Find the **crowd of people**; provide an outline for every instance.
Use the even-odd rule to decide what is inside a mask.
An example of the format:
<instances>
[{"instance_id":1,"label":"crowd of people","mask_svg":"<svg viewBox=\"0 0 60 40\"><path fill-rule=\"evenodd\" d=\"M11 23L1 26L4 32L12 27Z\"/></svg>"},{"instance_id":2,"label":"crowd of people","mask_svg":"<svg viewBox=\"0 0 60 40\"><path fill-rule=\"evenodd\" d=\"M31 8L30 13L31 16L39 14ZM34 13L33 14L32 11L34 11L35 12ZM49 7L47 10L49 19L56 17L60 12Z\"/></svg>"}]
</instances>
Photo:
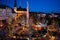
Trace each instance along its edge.
<instances>
[{"instance_id":1,"label":"crowd of people","mask_svg":"<svg viewBox=\"0 0 60 40\"><path fill-rule=\"evenodd\" d=\"M43 39L48 40L55 40L53 39L58 40L60 40L60 15L50 14L52 15L40 14L41 15L37 14L30 14L29 19L29 27L27 27L25 26L27 25L22 23L21 18L20 19L19 17L20 21L18 21L17 25L13 19L12 22L9 22L9 19L8 21L6 20L0 21L0 38L4 38L3 39L7 37L8 35L11 36L13 36L9 34L12 34L18 38L20 38L18 37L22 35L25 36L26 37L27 35L30 39L31 37L31 40L35 40L33 39L40 40L38 39L42 40L41 39L45 40ZM27 22L25 20L27 19L23 20L24 23ZM2 25L3 25L3 26L2 27ZM26 35L24 35L24 34L25 34ZM40 37L40 38L39 39L39 37Z\"/></svg>"}]
</instances>

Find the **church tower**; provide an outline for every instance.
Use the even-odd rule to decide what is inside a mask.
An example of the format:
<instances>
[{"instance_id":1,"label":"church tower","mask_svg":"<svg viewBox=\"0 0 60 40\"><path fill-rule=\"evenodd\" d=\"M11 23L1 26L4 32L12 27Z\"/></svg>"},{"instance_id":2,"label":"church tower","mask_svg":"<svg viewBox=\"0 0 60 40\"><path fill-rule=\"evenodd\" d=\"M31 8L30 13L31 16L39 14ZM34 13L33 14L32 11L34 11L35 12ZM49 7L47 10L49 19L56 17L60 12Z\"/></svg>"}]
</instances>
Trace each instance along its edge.
<instances>
[{"instance_id":1,"label":"church tower","mask_svg":"<svg viewBox=\"0 0 60 40\"><path fill-rule=\"evenodd\" d=\"M17 0L14 0L14 11L18 10L17 9L17 8L16 5L17 7L16 1Z\"/></svg>"},{"instance_id":2,"label":"church tower","mask_svg":"<svg viewBox=\"0 0 60 40\"><path fill-rule=\"evenodd\" d=\"M26 17L26 25L29 26L29 5L27 0L27 4L26 8L21 8L21 0L20 1L20 8L17 8L16 5L16 0L14 0L14 10L16 14L15 19L17 23L18 19L16 18L19 18L23 15L27 16Z\"/></svg>"},{"instance_id":3,"label":"church tower","mask_svg":"<svg viewBox=\"0 0 60 40\"><path fill-rule=\"evenodd\" d=\"M16 0L14 0L14 7L16 7Z\"/></svg>"}]
</instances>

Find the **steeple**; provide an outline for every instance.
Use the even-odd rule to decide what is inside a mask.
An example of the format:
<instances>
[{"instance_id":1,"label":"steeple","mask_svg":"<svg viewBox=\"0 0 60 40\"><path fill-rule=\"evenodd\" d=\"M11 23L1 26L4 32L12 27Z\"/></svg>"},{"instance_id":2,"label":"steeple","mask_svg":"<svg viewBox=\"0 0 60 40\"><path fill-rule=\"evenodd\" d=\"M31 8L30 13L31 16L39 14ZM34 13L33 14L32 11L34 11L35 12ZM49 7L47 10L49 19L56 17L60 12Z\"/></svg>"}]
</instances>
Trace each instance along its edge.
<instances>
[{"instance_id":1,"label":"steeple","mask_svg":"<svg viewBox=\"0 0 60 40\"><path fill-rule=\"evenodd\" d=\"M16 0L14 0L14 7L16 7Z\"/></svg>"}]
</instances>

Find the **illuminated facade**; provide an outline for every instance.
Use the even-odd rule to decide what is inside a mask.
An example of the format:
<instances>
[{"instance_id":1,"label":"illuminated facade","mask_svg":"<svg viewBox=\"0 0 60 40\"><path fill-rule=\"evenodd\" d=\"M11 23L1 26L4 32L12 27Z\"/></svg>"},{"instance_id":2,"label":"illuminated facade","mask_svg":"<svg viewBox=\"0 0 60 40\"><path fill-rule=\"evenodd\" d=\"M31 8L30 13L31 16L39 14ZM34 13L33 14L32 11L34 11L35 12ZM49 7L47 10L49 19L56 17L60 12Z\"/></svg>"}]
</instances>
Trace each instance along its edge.
<instances>
[{"instance_id":1,"label":"illuminated facade","mask_svg":"<svg viewBox=\"0 0 60 40\"><path fill-rule=\"evenodd\" d=\"M8 6L4 5L0 5L0 25L1 27L6 24L6 19L8 18L12 18L13 17L12 14L12 9Z\"/></svg>"},{"instance_id":2,"label":"illuminated facade","mask_svg":"<svg viewBox=\"0 0 60 40\"><path fill-rule=\"evenodd\" d=\"M23 15L27 16L26 17L26 25L29 25L28 20L29 22L29 14L28 5L28 1L27 4L27 8L26 9L24 8L18 7L20 8L16 8L16 0L15 1L14 5L14 9L15 13L17 13L15 17L15 20L17 23L18 19L17 18L21 17Z\"/></svg>"},{"instance_id":3,"label":"illuminated facade","mask_svg":"<svg viewBox=\"0 0 60 40\"><path fill-rule=\"evenodd\" d=\"M9 7L5 5L0 5L0 20L7 20L5 19L9 17L12 18L12 9Z\"/></svg>"}]
</instances>

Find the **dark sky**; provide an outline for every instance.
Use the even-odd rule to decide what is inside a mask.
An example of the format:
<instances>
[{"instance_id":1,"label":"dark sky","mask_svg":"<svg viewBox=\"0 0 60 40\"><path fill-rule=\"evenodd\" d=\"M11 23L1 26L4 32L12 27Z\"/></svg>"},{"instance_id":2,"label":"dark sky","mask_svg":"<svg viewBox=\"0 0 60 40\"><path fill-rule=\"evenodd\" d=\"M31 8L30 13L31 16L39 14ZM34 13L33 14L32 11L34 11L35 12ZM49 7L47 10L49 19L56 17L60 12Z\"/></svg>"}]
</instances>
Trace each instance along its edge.
<instances>
[{"instance_id":1,"label":"dark sky","mask_svg":"<svg viewBox=\"0 0 60 40\"><path fill-rule=\"evenodd\" d=\"M30 11L43 12L60 12L60 0L28 0L29 3L29 7ZM14 2L14 0L0 0L0 4L4 4L9 6L13 8ZM20 5L21 2L21 5L23 8L26 8L26 2L27 0L16 0L17 2L17 7L19 7Z\"/></svg>"}]
</instances>

